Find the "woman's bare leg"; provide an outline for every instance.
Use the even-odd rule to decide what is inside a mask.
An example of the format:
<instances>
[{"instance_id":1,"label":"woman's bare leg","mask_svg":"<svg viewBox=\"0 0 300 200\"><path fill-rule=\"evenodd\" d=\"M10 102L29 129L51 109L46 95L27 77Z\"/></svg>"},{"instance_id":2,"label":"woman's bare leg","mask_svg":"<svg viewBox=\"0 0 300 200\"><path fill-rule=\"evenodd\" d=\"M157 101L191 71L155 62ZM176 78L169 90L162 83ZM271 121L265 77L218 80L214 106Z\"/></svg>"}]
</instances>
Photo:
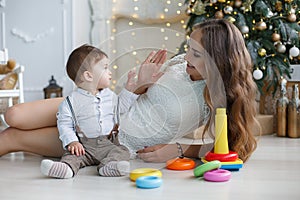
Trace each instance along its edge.
<instances>
[{"instance_id":1,"label":"woman's bare leg","mask_svg":"<svg viewBox=\"0 0 300 200\"><path fill-rule=\"evenodd\" d=\"M12 152L16 152L21 151L33 153L38 154L44 156L57 157L61 157L63 153L62 143L59 139L58 133L58 129L55 127L50 127L42 128L34 130L22 130L14 128L9 127L0 133L0 156Z\"/></svg>"},{"instance_id":2,"label":"woman's bare leg","mask_svg":"<svg viewBox=\"0 0 300 200\"><path fill-rule=\"evenodd\" d=\"M11 107L6 111L5 116L6 123L11 127L13 127L24 130L28 130L41 128L48 127L56 126L56 113L58 109L59 104L62 102L63 98L53 98L51 99L47 99L24 103L15 105Z\"/></svg>"}]
</instances>

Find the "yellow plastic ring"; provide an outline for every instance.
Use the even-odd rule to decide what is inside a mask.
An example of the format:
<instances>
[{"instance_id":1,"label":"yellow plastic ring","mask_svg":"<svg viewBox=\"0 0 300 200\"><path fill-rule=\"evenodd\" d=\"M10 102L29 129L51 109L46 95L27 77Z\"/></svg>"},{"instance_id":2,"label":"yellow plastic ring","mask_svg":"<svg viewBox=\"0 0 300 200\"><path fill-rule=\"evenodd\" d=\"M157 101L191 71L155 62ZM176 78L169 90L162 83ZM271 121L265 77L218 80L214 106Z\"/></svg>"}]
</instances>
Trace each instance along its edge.
<instances>
[{"instance_id":1,"label":"yellow plastic ring","mask_svg":"<svg viewBox=\"0 0 300 200\"><path fill-rule=\"evenodd\" d=\"M151 176L162 177L162 174L160 170L152 168L139 168L131 171L129 176L131 181L135 181L138 178L142 176Z\"/></svg>"}]
</instances>

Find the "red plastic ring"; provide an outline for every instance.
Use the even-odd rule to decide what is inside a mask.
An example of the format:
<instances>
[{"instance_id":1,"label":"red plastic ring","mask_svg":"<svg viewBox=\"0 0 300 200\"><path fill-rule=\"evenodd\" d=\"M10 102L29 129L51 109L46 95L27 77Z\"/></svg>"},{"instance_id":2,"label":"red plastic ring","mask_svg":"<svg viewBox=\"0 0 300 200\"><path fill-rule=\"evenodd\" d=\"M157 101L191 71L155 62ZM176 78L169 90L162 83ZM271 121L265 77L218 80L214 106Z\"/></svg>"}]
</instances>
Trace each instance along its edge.
<instances>
[{"instance_id":1,"label":"red plastic ring","mask_svg":"<svg viewBox=\"0 0 300 200\"><path fill-rule=\"evenodd\" d=\"M167 161L166 166L167 169L174 170L186 170L193 169L195 167L195 163L192 159L186 158L177 158Z\"/></svg>"},{"instance_id":2,"label":"red plastic ring","mask_svg":"<svg viewBox=\"0 0 300 200\"><path fill-rule=\"evenodd\" d=\"M205 160L209 161L218 160L221 162L225 162L236 161L238 159L238 155L237 153L233 151L229 151L229 153L227 154L217 154L212 152L208 152L205 156Z\"/></svg>"},{"instance_id":3,"label":"red plastic ring","mask_svg":"<svg viewBox=\"0 0 300 200\"><path fill-rule=\"evenodd\" d=\"M208 181L217 182L223 182L228 181L231 177L231 172L227 170L222 169L218 169L216 170L212 170L204 173L204 179Z\"/></svg>"}]
</instances>

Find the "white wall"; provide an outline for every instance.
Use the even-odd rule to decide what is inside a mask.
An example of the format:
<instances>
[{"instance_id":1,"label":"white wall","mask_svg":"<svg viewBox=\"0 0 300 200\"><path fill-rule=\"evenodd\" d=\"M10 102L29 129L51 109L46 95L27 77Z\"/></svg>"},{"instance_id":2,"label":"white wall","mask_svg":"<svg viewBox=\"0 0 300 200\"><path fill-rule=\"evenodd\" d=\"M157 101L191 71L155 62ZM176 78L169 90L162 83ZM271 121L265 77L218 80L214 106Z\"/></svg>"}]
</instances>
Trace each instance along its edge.
<instances>
[{"instance_id":1,"label":"white wall","mask_svg":"<svg viewBox=\"0 0 300 200\"><path fill-rule=\"evenodd\" d=\"M73 46L76 47L81 45L85 43L90 43L90 36L91 22L90 17L91 13L90 9L89 0L73 0L73 26L74 32L73 30L74 37L74 41Z\"/></svg>"},{"instance_id":2,"label":"white wall","mask_svg":"<svg viewBox=\"0 0 300 200\"><path fill-rule=\"evenodd\" d=\"M0 0L0 21L1 25L0 34L0 48L8 48L10 58L25 66L24 81L24 93L26 102L44 98L43 88L47 86L48 82L53 74L58 84L63 87L63 92L65 96L73 88L73 84L67 77L65 73L65 64L69 54L73 48L83 43L89 43L90 19L90 10L88 0L81 0L79 1L73 0Z\"/></svg>"}]
</instances>

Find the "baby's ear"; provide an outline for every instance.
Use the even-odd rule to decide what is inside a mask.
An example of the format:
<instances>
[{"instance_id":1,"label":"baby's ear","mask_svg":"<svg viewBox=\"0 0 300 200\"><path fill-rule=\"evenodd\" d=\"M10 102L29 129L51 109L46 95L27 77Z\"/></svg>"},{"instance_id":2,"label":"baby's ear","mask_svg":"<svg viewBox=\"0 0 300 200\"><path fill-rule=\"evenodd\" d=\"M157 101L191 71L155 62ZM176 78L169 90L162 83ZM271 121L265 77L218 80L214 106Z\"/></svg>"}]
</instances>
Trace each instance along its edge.
<instances>
[{"instance_id":1,"label":"baby's ear","mask_svg":"<svg viewBox=\"0 0 300 200\"><path fill-rule=\"evenodd\" d=\"M86 70L83 74L84 81L89 81L89 82L93 81L93 76L91 72L87 71Z\"/></svg>"}]
</instances>

